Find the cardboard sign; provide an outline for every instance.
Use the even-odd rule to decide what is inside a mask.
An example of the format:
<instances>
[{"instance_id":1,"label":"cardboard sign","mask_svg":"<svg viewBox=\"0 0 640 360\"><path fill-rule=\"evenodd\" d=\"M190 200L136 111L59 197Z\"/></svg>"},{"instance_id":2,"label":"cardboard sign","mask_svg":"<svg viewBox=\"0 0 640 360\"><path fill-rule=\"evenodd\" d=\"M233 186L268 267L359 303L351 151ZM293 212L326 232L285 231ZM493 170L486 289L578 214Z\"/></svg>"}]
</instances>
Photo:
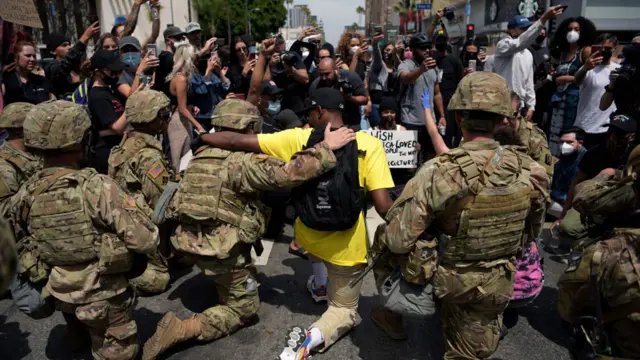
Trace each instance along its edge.
<instances>
[{"instance_id":1,"label":"cardboard sign","mask_svg":"<svg viewBox=\"0 0 640 360\"><path fill-rule=\"evenodd\" d=\"M5 21L40 29L43 28L38 12L33 0L0 0L0 16Z\"/></svg>"},{"instance_id":2,"label":"cardboard sign","mask_svg":"<svg viewBox=\"0 0 640 360\"><path fill-rule=\"evenodd\" d=\"M389 168L418 168L418 152L416 148L418 141L418 135L416 131L398 131L376 130L368 130L367 132L381 141L383 145L388 163Z\"/></svg>"}]
</instances>

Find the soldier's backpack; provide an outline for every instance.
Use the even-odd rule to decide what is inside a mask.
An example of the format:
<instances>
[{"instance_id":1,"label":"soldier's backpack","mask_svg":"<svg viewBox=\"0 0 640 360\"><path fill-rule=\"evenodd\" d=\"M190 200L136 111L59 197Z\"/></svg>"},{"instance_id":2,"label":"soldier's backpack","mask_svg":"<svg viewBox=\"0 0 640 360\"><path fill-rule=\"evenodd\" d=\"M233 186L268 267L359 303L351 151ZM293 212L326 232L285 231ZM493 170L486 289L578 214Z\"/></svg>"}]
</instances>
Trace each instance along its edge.
<instances>
[{"instance_id":1,"label":"soldier's backpack","mask_svg":"<svg viewBox=\"0 0 640 360\"><path fill-rule=\"evenodd\" d=\"M330 171L293 189L292 194L293 204L301 222L309 228L321 231L343 231L352 228L356 223L365 204L365 193L359 182L358 163L359 153L355 139L342 148L334 151L337 161L336 167ZM324 140L324 131L316 128L311 134L305 148L310 148Z\"/></svg>"}]
</instances>

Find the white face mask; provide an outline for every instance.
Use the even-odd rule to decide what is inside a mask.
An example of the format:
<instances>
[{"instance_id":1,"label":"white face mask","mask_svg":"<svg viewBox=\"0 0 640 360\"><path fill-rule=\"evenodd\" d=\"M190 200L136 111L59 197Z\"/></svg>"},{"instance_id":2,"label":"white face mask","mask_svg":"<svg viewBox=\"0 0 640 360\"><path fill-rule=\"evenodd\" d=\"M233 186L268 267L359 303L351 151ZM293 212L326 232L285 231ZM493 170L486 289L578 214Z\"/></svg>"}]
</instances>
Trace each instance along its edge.
<instances>
[{"instance_id":1,"label":"white face mask","mask_svg":"<svg viewBox=\"0 0 640 360\"><path fill-rule=\"evenodd\" d=\"M579 39L580 38L580 34L574 30L572 30L567 33L566 38L569 43L572 44L576 43Z\"/></svg>"},{"instance_id":2,"label":"white face mask","mask_svg":"<svg viewBox=\"0 0 640 360\"><path fill-rule=\"evenodd\" d=\"M572 145L565 143L564 142L561 146L561 154L565 156L568 155L573 154L577 149L572 146Z\"/></svg>"},{"instance_id":3,"label":"white face mask","mask_svg":"<svg viewBox=\"0 0 640 360\"><path fill-rule=\"evenodd\" d=\"M355 55L359 48L358 46L352 46L350 49L350 53L351 55Z\"/></svg>"}]
</instances>

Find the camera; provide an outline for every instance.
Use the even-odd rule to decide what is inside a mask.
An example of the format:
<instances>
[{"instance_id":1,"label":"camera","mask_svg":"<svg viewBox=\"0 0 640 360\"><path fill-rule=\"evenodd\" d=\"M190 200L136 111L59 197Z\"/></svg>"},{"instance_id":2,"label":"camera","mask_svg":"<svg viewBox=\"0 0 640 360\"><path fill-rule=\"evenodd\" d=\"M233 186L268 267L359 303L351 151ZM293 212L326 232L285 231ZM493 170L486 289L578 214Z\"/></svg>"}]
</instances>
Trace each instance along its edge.
<instances>
[{"instance_id":1,"label":"camera","mask_svg":"<svg viewBox=\"0 0 640 360\"><path fill-rule=\"evenodd\" d=\"M280 58L282 63L292 67L294 67L297 62L298 62L299 58L298 54L295 52L289 51L285 51L280 54Z\"/></svg>"},{"instance_id":2,"label":"camera","mask_svg":"<svg viewBox=\"0 0 640 360\"><path fill-rule=\"evenodd\" d=\"M345 94L350 95L353 93L353 87L349 80L340 76L338 80L339 87L342 89Z\"/></svg>"}]
</instances>

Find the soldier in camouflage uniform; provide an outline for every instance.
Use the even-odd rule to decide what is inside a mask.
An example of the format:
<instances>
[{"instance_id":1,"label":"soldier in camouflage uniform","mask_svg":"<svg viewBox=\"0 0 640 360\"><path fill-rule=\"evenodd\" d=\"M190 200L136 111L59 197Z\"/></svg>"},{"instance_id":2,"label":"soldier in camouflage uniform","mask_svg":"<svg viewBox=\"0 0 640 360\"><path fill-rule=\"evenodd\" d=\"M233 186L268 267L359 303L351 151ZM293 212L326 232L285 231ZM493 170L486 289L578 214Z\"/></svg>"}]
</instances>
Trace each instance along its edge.
<instances>
[{"instance_id":1,"label":"soldier in camouflage uniform","mask_svg":"<svg viewBox=\"0 0 640 360\"><path fill-rule=\"evenodd\" d=\"M169 181L175 179L164 155L161 142L154 137L165 131L171 116L170 101L163 93L152 90L146 90L135 93L128 99L125 111L128 121L134 129L124 136L120 145L113 148L108 160L108 174L123 188L154 209L157 201ZM167 262L158 250L149 256L146 270L142 275L129 281L135 288L151 294L163 293L168 286L170 278Z\"/></svg>"},{"instance_id":2,"label":"soldier in camouflage uniform","mask_svg":"<svg viewBox=\"0 0 640 360\"><path fill-rule=\"evenodd\" d=\"M4 293L8 288L15 274L17 265L17 257L14 237L9 223L4 219L0 219L0 295Z\"/></svg>"},{"instance_id":3,"label":"soldier in camouflage uniform","mask_svg":"<svg viewBox=\"0 0 640 360\"><path fill-rule=\"evenodd\" d=\"M79 169L78 165L86 162L90 140L90 122L87 112L80 106L64 100L39 104L28 114L24 124L25 146L44 158L44 169L30 178L10 200L11 218L17 226L18 237L33 256L51 268L47 283L43 291L44 296L53 296L57 309L61 311L67 323L67 330L74 341L89 336L94 359L134 359L138 351L137 327L132 317L133 298L125 274L132 266L132 252L149 253L158 247L158 229L137 206L135 200L125 192L109 177L97 174L92 168Z\"/></svg>"},{"instance_id":4,"label":"soldier in camouflage uniform","mask_svg":"<svg viewBox=\"0 0 640 360\"><path fill-rule=\"evenodd\" d=\"M27 152L24 147L23 132L23 124L26 116L29 111L34 108L34 105L27 103L13 103L6 106L0 116L0 128L5 129L8 133L9 137L0 150L0 204L0 208L6 204L9 197L16 193L22 184L38 171L42 169L42 160L36 156ZM5 212L1 208L0 212Z\"/></svg>"},{"instance_id":5,"label":"soldier in camouflage uniform","mask_svg":"<svg viewBox=\"0 0 640 360\"><path fill-rule=\"evenodd\" d=\"M208 146L202 146L196 150L169 208L167 216L180 223L171 239L174 248L190 257L205 274L215 280L220 305L212 307L185 320L180 320L171 311L162 318L154 335L144 346L143 360L153 359L171 346L186 340L212 341L230 334L254 319L259 307L257 283L249 268L251 264L250 248L255 245L258 252L260 239L266 229L270 210L263 205L260 199L261 192L294 187L335 167L336 159L332 151L345 145L347 141L337 142L327 129L324 142L293 157L288 163L266 155L240 152L232 152ZM260 133L262 122L258 109L250 103L240 100L225 100L217 105L212 118L212 125L218 129L247 133Z\"/></svg>"},{"instance_id":6,"label":"soldier in camouflage uniform","mask_svg":"<svg viewBox=\"0 0 640 360\"><path fill-rule=\"evenodd\" d=\"M576 345L571 351L586 357L579 358L614 359L636 359L640 357L640 344L637 337L640 332L640 233L638 218L640 196L640 145L629 155L625 178L619 179L603 174L582 183L576 189L576 194L573 205L588 225L608 223L615 227L613 231L580 243L570 255L567 269L558 282L559 295L558 306L560 316L572 326Z\"/></svg>"},{"instance_id":7,"label":"soldier in camouflage uniform","mask_svg":"<svg viewBox=\"0 0 640 360\"><path fill-rule=\"evenodd\" d=\"M509 89L504 79L494 73L481 72L468 75L461 81L449 105L461 127L465 142L462 146L437 157L424 164L406 187L386 216L387 224L381 224L376 233L375 248L380 249L386 247L394 254L408 254L406 264L420 271L409 272L402 268L406 281L420 284L431 283L438 298L446 347L444 359L486 359L497 349L502 325L502 315L513 293L515 258L522 248L524 242L533 240L525 233L525 224L529 225L531 234L538 234L542 227L549 180L545 170L528 156L509 147L502 147L492 139L494 130L512 114ZM438 234L434 238L423 234Z\"/></svg>"}]
</instances>

